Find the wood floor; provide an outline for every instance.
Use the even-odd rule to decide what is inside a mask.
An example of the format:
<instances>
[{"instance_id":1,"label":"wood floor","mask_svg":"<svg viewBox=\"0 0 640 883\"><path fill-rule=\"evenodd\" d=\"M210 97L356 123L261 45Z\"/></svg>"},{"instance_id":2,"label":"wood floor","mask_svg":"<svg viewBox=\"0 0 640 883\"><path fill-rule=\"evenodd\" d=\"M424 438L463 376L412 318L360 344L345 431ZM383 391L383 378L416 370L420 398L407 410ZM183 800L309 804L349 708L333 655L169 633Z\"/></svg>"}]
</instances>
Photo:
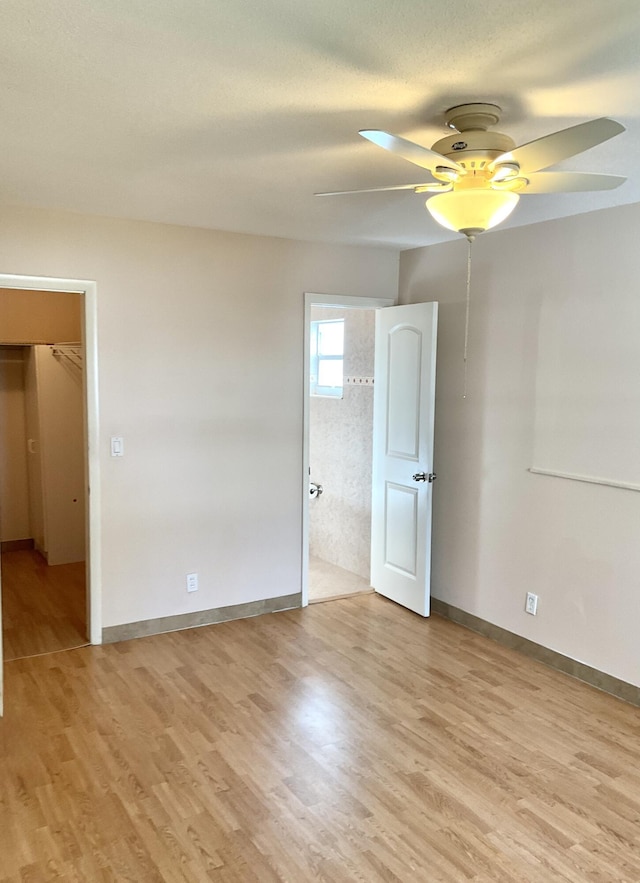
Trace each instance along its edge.
<instances>
[{"instance_id":1,"label":"wood floor","mask_svg":"<svg viewBox=\"0 0 640 883\"><path fill-rule=\"evenodd\" d=\"M4 551L1 557L2 600L2 622L5 660L9 660L86 645L86 596L84 563L49 566L41 555L34 550Z\"/></svg>"},{"instance_id":2,"label":"wood floor","mask_svg":"<svg viewBox=\"0 0 640 883\"><path fill-rule=\"evenodd\" d=\"M100 647L91 647L8 663L5 676L6 717L0 724L0 883L36 881L225 881L365 881L512 883L638 883L640 879L640 711L436 616L426 621L373 594L297 610Z\"/></svg>"}]
</instances>

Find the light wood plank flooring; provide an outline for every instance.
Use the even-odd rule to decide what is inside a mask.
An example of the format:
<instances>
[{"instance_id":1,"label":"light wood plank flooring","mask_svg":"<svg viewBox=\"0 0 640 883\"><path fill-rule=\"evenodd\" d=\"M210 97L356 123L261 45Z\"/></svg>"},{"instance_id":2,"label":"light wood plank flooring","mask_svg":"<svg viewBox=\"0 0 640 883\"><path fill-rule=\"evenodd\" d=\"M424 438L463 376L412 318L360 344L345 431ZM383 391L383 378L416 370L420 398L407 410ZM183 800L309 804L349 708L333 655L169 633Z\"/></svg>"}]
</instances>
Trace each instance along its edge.
<instances>
[{"instance_id":1,"label":"light wood plank flooring","mask_svg":"<svg viewBox=\"0 0 640 883\"><path fill-rule=\"evenodd\" d=\"M472 883L638 883L640 879L640 711L436 616L426 621L375 595L363 595L328 604L132 641L15 661L6 665L6 717L0 724L0 881L138 881L221 881L328 881Z\"/></svg>"},{"instance_id":2,"label":"light wood plank flooring","mask_svg":"<svg viewBox=\"0 0 640 883\"><path fill-rule=\"evenodd\" d=\"M2 601L2 619L5 660L9 660L86 645L85 563L50 566L36 550L4 551L1 557Z\"/></svg>"}]
</instances>

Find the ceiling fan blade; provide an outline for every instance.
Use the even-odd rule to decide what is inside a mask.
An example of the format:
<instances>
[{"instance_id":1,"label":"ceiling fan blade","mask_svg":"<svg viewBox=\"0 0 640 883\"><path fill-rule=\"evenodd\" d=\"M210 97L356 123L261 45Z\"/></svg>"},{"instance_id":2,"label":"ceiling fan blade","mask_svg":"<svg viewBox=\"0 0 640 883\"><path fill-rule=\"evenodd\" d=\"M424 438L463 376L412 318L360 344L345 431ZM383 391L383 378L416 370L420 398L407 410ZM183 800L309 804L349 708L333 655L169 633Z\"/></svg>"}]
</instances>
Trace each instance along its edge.
<instances>
[{"instance_id":1,"label":"ceiling fan blade","mask_svg":"<svg viewBox=\"0 0 640 883\"><path fill-rule=\"evenodd\" d=\"M543 169L595 146L625 131L625 127L613 120L606 118L600 118L559 131L530 142L501 155L490 164L494 168L504 162L518 162L521 174L526 175Z\"/></svg>"},{"instance_id":2,"label":"ceiling fan blade","mask_svg":"<svg viewBox=\"0 0 640 883\"><path fill-rule=\"evenodd\" d=\"M361 130L359 134L376 145L398 155L412 163L433 172L438 167L454 170L464 175L465 170L458 164L443 155L403 138L378 130Z\"/></svg>"},{"instance_id":3,"label":"ceiling fan blade","mask_svg":"<svg viewBox=\"0 0 640 883\"><path fill-rule=\"evenodd\" d=\"M560 192L572 192L606 190L614 189L626 181L626 177L604 174L569 172L540 172L527 175L529 183L522 192L526 194L542 194Z\"/></svg>"},{"instance_id":4,"label":"ceiling fan blade","mask_svg":"<svg viewBox=\"0 0 640 883\"><path fill-rule=\"evenodd\" d=\"M427 187L435 182L429 182L427 183L415 184L397 185L355 190L324 192L314 193L314 196L325 196L348 195L362 193L371 193L389 191L412 190L421 187Z\"/></svg>"}]
</instances>

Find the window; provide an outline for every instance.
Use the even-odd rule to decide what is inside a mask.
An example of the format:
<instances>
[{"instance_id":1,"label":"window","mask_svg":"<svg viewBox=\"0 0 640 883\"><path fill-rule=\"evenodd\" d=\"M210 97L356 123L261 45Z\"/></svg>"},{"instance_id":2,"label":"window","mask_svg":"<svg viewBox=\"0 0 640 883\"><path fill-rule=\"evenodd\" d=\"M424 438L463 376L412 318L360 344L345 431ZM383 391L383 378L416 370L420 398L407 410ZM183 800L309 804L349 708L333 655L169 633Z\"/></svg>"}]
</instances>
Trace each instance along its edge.
<instances>
[{"instance_id":1,"label":"window","mask_svg":"<svg viewBox=\"0 0 640 883\"><path fill-rule=\"evenodd\" d=\"M311 355L310 378L310 389L311 395L336 397L341 398L343 394L344 336L344 319L327 321L312 321L310 328L310 351Z\"/></svg>"}]
</instances>

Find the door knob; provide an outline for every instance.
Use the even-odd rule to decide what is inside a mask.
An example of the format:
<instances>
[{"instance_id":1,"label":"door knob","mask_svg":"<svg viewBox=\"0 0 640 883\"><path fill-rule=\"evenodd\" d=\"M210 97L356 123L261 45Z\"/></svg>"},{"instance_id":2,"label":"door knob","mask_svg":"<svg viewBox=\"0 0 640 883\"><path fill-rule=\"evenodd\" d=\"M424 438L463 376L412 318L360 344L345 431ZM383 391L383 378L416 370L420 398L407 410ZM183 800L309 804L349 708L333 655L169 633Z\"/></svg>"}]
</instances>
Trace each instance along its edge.
<instances>
[{"instance_id":1,"label":"door knob","mask_svg":"<svg viewBox=\"0 0 640 883\"><path fill-rule=\"evenodd\" d=\"M426 482L431 483L436 480L436 473L429 473L421 472L413 475L413 480L417 482Z\"/></svg>"}]
</instances>

